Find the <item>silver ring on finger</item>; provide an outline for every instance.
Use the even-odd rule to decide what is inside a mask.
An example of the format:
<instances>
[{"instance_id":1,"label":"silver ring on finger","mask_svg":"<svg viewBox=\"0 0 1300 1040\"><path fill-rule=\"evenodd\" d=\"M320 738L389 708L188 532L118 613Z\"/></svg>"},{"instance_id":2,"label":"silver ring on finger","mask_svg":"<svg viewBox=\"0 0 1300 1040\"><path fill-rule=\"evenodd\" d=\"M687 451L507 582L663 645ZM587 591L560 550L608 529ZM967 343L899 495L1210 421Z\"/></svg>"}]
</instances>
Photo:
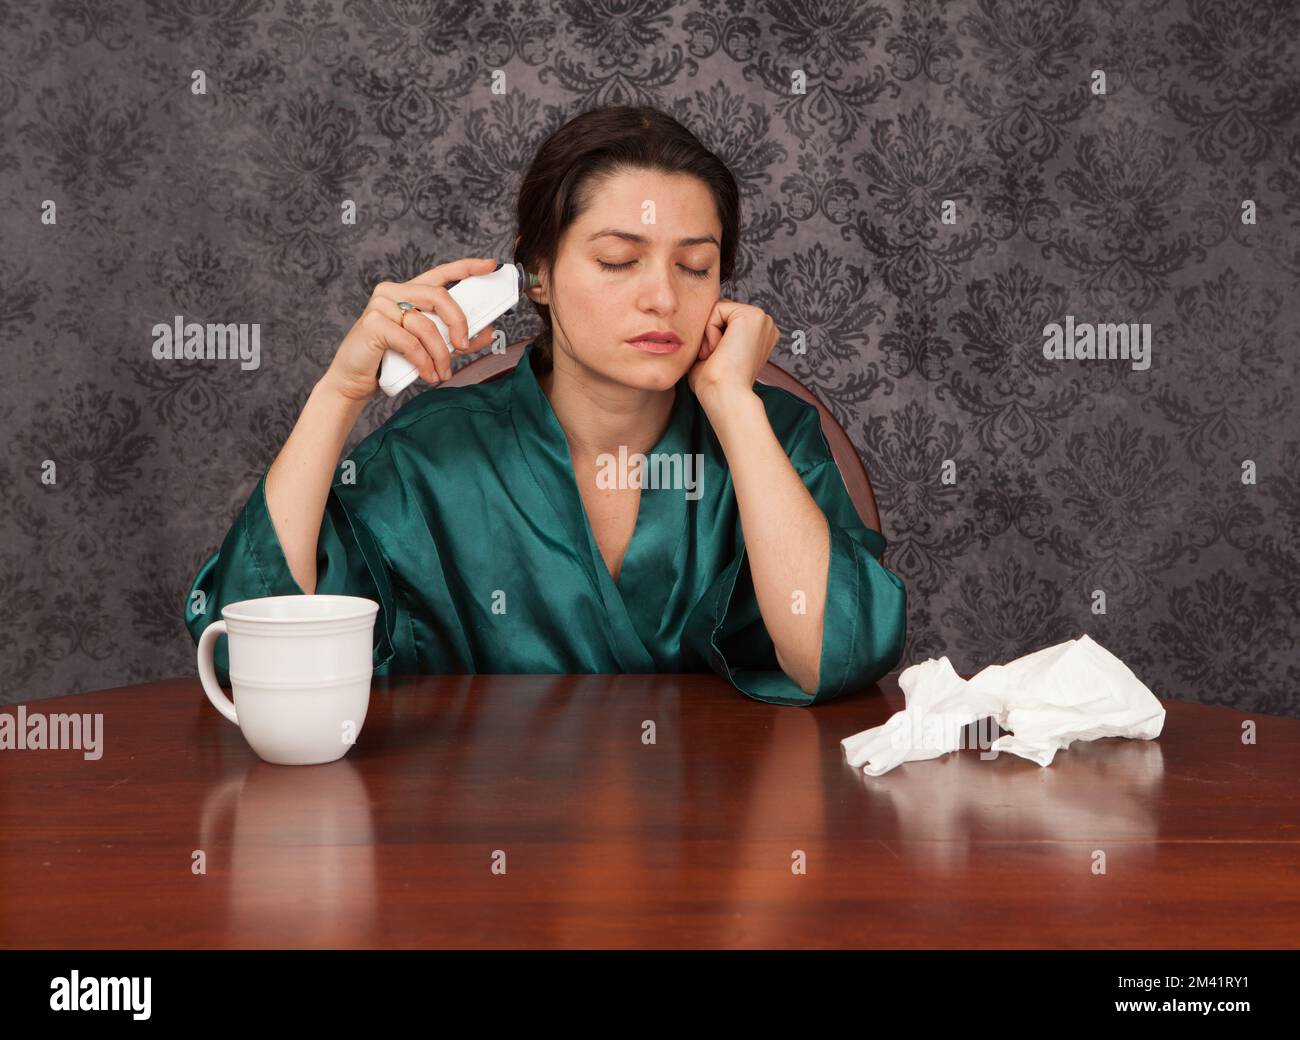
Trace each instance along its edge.
<instances>
[{"instance_id":1,"label":"silver ring on finger","mask_svg":"<svg viewBox=\"0 0 1300 1040\"><path fill-rule=\"evenodd\" d=\"M409 312L419 310L416 306L406 301L399 301L397 304L402 313L399 319L399 325L404 328L404 318ZM444 344L448 350L449 354L454 355L455 349L449 341L444 341Z\"/></svg>"}]
</instances>

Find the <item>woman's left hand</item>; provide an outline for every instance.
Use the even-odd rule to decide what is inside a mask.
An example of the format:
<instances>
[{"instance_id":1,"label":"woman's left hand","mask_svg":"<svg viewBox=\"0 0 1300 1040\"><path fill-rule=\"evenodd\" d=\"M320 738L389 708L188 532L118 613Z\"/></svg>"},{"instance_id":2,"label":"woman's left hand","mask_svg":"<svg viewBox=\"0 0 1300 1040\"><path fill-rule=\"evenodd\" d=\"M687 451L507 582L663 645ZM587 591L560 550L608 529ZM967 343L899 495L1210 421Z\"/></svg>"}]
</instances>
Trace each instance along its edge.
<instances>
[{"instance_id":1,"label":"woman's left hand","mask_svg":"<svg viewBox=\"0 0 1300 1040\"><path fill-rule=\"evenodd\" d=\"M698 358L688 372L688 384L697 397L737 391L752 392L753 386L780 336L773 319L759 307L722 298L716 302L707 322Z\"/></svg>"}]
</instances>

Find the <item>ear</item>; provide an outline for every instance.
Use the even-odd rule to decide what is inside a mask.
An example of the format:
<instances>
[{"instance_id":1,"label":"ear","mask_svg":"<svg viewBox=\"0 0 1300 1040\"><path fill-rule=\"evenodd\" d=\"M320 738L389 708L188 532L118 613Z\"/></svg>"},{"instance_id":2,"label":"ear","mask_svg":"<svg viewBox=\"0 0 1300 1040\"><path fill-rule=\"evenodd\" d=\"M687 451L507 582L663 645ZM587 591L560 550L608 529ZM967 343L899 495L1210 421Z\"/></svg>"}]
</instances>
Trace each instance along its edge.
<instances>
[{"instance_id":1,"label":"ear","mask_svg":"<svg viewBox=\"0 0 1300 1040\"><path fill-rule=\"evenodd\" d=\"M542 304L548 304L547 282L547 278L545 270L536 272L540 282L539 285L529 287L525 291L526 295L531 299Z\"/></svg>"}]
</instances>

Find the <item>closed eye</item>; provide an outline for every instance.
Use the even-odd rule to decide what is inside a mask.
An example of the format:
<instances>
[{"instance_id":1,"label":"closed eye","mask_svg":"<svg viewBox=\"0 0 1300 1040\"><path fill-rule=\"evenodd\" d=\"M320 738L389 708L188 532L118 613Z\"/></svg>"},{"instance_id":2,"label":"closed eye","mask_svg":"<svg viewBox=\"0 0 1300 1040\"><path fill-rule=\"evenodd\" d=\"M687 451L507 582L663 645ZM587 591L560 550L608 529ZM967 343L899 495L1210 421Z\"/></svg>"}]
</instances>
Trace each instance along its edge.
<instances>
[{"instance_id":1,"label":"closed eye","mask_svg":"<svg viewBox=\"0 0 1300 1040\"><path fill-rule=\"evenodd\" d=\"M620 264L610 264L602 260L597 259L598 264L604 269L609 271L622 270L631 266L637 261L630 261ZM690 268L685 265L678 265L685 271L695 277L703 278L708 276L710 269L706 268L702 270L694 269Z\"/></svg>"}]
</instances>

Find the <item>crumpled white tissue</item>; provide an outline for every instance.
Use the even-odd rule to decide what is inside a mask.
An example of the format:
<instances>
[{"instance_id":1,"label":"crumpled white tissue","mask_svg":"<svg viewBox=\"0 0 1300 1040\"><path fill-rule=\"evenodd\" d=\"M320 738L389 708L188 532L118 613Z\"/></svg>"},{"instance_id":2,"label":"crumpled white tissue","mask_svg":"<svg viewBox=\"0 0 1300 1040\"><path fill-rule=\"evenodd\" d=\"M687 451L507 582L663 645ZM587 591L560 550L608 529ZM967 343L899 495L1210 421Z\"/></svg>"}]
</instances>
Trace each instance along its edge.
<instances>
[{"instance_id":1,"label":"crumpled white tissue","mask_svg":"<svg viewBox=\"0 0 1300 1040\"><path fill-rule=\"evenodd\" d=\"M898 681L907 705L884 724L841 740L850 765L863 767L867 775L878 776L907 761L931 759L956 750L962 745L964 725L995 715L1000 729L1012 731L991 742L989 752L1010 752L1048 767L1056 752L1074 741L1116 736L1153 740L1162 730L1166 712L1160 702L1120 659L1086 635L1029 654L1004 665L989 665L967 681L957 674L946 656L912 665L902 672Z\"/></svg>"}]
</instances>

